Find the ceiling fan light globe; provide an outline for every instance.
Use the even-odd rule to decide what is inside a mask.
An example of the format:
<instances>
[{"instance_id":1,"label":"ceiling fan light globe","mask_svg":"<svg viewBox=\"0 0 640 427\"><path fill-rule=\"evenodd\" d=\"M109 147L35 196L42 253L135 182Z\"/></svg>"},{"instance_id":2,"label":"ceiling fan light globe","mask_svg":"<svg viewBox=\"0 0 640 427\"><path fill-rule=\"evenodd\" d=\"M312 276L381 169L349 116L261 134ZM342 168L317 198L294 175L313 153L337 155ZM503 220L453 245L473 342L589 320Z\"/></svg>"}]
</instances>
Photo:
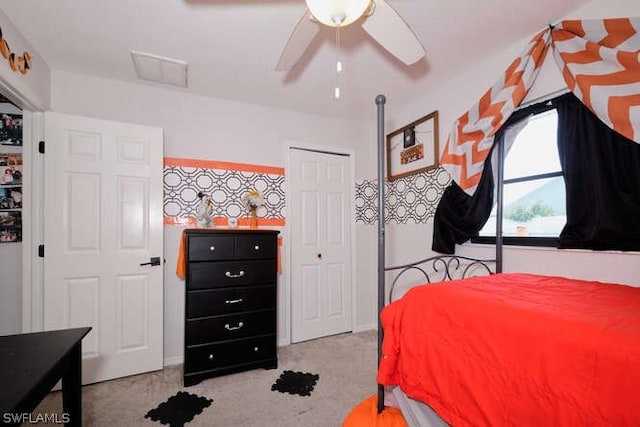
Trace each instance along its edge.
<instances>
[{"instance_id":1,"label":"ceiling fan light globe","mask_svg":"<svg viewBox=\"0 0 640 427\"><path fill-rule=\"evenodd\" d=\"M359 19L369 8L371 0L305 0L308 8L313 17L323 24L332 27L343 27L348 25Z\"/></svg>"},{"instance_id":2,"label":"ceiling fan light globe","mask_svg":"<svg viewBox=\"0 0 640 427\"><path fill-rule=\"evenodd\" d=\"M340 26L345 22L346 18L346 13L342 10L337 10L332 14L331 19L335 26Z\"/></svg>"}]
</instances>

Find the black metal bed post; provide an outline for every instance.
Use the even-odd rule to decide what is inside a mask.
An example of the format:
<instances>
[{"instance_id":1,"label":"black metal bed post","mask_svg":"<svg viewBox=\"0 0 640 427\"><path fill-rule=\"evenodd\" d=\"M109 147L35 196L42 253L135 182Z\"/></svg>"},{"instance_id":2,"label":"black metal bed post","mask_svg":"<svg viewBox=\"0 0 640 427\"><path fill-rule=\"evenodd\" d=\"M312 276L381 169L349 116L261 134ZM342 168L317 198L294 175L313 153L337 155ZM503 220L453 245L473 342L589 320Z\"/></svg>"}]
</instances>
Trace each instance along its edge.
<instances>
[{"instance_id":1,"label":"black metal bed post","mask_svg":"<svg viewBox=\"0 0 640 427\"><path fill-rule=\"evenodd\" d=\"M383 331L380 318L380 314L384 306L385 296L385 223L385 177L384 173L385 159L385 151L384 110L384 106L387 98L383 95L378 95L375 100L377 107L377 128L378 136L377 140L378 148L377 164L378 168L378 273L378 366L380 365L382 354L382 347ZM377 411L379 415L384 409L384 386L378 383L378 388Z\"/></svg>"},{"instance_id":2,"label":"black metal bed post","mask_svg":"<svg viewBox=\"0 0 640 427\"><path fill-rule=\"evenodd\" d=\"M503 239L502 232L503 226L503 192L504 170L505 147L504 140L504 134L498 142L497 140L498 146L496 147L498 150L498 162L497 181L496 186L497 190L496 201L497 205L496 216L496 273L501 273L503 270Z\"/></svg>"}]
</instances>

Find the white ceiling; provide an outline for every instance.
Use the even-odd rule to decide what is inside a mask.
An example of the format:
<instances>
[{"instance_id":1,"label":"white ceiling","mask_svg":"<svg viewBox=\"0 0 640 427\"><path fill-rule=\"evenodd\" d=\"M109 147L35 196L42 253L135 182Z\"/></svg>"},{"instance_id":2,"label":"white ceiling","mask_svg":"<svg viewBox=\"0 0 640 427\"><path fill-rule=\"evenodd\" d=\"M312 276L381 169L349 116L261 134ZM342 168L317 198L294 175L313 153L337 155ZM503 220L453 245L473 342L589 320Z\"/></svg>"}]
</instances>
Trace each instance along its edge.
<instances>
[{"instance_id":1,"label":"white ceiling","mask_svg":"<svg viewBox=\"0 0 640 427\"><path fill-rule=\"evenodd\" d=\"M335 49L335 30L324 28L295 68L287 73L275 72L275 65L291 31L306 9L302 0L0 0L0 7L46 61L53 70L61 70L126 81L137 81L129 50L141 51L185 61L189 63L189 93L204 95L330 116L358 119L371 114L371 106L376 95L382 93L399 105L415 100L417 91L424 91L484 56L531 36L550 22L554 22L589 0L387 0L412 28L427 50L426 58L411 66L406 66L385 51L356 24L342 30L340 52ZM340 101L333 99L336 55L341 55L345 67Z\"/></svg>"}]
</instances>

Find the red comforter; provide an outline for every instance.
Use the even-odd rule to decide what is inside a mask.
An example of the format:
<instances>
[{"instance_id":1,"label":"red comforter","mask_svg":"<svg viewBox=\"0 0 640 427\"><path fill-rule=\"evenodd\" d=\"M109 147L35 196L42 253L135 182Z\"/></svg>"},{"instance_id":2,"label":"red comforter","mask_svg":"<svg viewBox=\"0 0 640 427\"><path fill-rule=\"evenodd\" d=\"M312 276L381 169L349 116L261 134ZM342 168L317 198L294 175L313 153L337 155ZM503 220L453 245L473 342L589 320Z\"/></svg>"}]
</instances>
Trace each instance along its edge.
<instances>
[{"instance_id":1,"label":"red comforter","mask_svg":"<svg viewBox=\"0 0 640 427\"><path fill-rule=\"evenodd\" d=\"M385 385L399 385L407 395L427 403L446 421L455 426L640 426L640 288L589 281L525 274L498 274L489 276L414 287L401 299L388 305L380 314L384 331L383 354L378 373L378 382Z\"/></svg>"}]
</instances>

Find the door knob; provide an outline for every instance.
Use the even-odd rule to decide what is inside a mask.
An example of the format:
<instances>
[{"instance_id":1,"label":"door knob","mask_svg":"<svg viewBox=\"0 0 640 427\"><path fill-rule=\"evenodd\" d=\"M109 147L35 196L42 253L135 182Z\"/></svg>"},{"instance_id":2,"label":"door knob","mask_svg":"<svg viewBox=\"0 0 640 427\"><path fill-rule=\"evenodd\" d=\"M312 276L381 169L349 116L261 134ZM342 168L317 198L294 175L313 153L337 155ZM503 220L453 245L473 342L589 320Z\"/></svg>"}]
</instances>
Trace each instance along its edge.
<instances>
[{"instance_id":1,"label":"door knob","mask_svg":"<svg viewBox=\"0 0 640 427\"><path fill-rule=\"evenodd\" d=\"M140 266L150 265L151 266L158 266L161 264L160 257L151 257L149 262L143 263L140 264Z\"/></svg>"},{"instance_id":2,"label":"door knob","mask_svg":"<svg viewBox=\"0 0 640 427\"><path fill-rule=\"evenodd\" d=\"M322 260L322 254L320 253L317 254L317 259Z\"/></svg>"}]
</instances>

